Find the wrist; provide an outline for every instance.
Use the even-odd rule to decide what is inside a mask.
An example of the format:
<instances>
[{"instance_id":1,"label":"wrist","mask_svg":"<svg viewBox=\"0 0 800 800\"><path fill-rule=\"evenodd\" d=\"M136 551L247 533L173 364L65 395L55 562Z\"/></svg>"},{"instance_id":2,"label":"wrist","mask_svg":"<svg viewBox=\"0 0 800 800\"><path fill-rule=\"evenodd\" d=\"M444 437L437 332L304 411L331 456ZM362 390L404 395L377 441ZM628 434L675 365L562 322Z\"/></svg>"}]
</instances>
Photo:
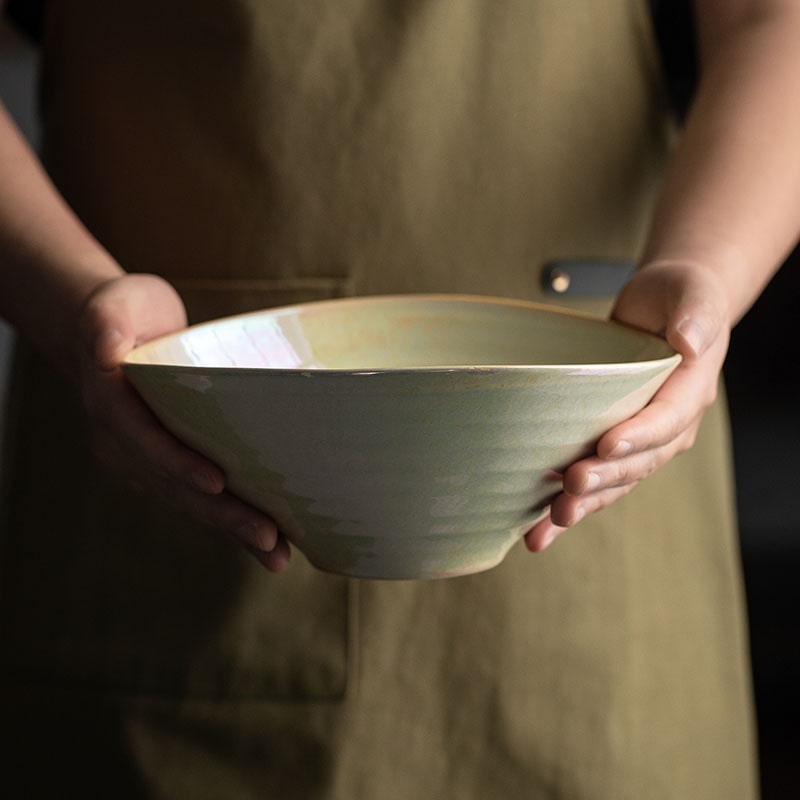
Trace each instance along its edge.
<instances>
[{"instance_id":1,"label":"wrist","mask_svg":"<svg viewBox=\"0 0 800 800\"><path fill-rule=\"evenodd\" d=\"M72 254L69 260L61 259L57 262L21 264L18 274L25 277L16 281L11 305L6 314L9 322L62 372L72 379L75 375L81 346L80 321L83 309L89 298L103 285L124 275L124 271L111 256L98 246L96 250L81 254Z\"/></svg>"},{"instance_id":2,"label":"wrist","mask_svg":"<svg viewBox=\"0 0 800 800\"><path fill-rule=\"evenodd\" d=\"M699 286L722 316L728 328L732 328L753 302L755 297L752 278L748 278L748 262L742 251L727 243L708 237L698 237L688 242L668 247L648 250L638 271L661 271L670 273L681 282L687 282L687 285Z\"/></svg>"}]
</instances>

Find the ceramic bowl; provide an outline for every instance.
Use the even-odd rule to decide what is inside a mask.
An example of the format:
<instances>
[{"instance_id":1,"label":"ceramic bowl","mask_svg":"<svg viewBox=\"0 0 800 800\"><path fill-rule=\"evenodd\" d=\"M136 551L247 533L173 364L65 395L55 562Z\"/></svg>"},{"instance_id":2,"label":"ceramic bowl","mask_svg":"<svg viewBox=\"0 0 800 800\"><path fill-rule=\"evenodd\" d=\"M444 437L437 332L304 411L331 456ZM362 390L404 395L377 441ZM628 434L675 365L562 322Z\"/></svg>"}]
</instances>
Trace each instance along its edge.
<instances>
[{"instance_id":1,"label":"ceramic bowl","mask_svg":"<svg viewBox=\"0 0 800 800\"><path fill-rule=\"evenodd\" d=\"M130 354L123 368L138 391L169 431L223 467L231 491L273 517L289 540L319 569L357 577L407 579L452 576L482 571L497 564L544 510L560 486L559 470L591 451L601 433L643 408L680 360L663 340L621 325L528 302L466 296L412 295L331 300L251 313L199 325L139 347Z\"/></svg>"}]
</instances>

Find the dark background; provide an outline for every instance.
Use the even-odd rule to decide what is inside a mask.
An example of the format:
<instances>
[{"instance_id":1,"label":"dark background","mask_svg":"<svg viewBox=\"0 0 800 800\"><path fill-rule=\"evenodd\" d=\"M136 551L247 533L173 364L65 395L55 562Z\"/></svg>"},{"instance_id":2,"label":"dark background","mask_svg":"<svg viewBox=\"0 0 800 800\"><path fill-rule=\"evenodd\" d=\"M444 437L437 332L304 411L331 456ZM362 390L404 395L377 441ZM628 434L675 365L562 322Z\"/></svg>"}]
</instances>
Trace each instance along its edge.
<instances>
[{"instance_id":1,"label":"dark background","mask_svg":"<svg viewBox=\"0 0 800 800\"><path fill-rule=\"evenodd\" d=\"M796 371L800 362L800 334L798 327L800 288L800 252L794 252L755 305L734 331L725 370L732 418L742 548L751 630L751 645L760 737L763 800L793 800L800 797L800 728L797 721L800 714L800 649L796 616L800 607L800 471L794 457L800 441L800 410L798 403Z\"/></svg>"}]
</instances>

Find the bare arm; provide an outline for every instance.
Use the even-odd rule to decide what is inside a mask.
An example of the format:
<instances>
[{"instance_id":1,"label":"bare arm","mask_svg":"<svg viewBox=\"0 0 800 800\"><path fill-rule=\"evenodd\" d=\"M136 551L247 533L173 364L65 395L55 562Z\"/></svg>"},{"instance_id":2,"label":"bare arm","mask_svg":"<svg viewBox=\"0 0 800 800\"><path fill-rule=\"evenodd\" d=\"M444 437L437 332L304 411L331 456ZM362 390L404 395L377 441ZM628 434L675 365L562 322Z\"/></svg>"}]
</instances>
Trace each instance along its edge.
<instances>
[{"instance_id":1,"label":"bare arm","mask_svg":"<svg viewBox=\"0 0 800 800\"><path fill-rule=\"evenodd\" d=\"M695 0L703 78L694 106L664 183L641 267L621 293L613 313L617 319L665 336L685 360L643 412L607 433L598 443L596 455L571 466L564 474L564 492L553 501L550 516L535 526L525 538L530 549L541 550L567 527L627 494L637 483L693 445L703 414L715 397L732 327L749 308L795 244L800 232L800 4L796 0Z\"/></svg>"},{"instance_id":2,"label":"bare arm","mask_svg":"<svg viewBox=\"0 0 800 800\"><path fill-rule=\"evenodd\" d=\"M88 232L59 195L6 111L0 106L0 269L0 313L63 369L70 369L73 356L66 344L81 307L87 296L103 282L122 276L122 269Z\"/></svg>"},{"instance_id":3,"label":"bare arm","mask_svg":"<svg viewBox=\"0 0 800 800\"><path fill-rule=\"evenodd\" d=\"M124 379L120 365L128 351L140 342L185 326L186 320L183 304L170 285L156 276L127 274L85 228L59 194L4 109L0 108L0 312L75 383L83 398L91 424L94 452L105 465L128 477L131 482L179 506L236 539L273 572L285 568L290 550L270 519L226 492L222 470L172 437L158 423Z\"/></svg>"},{"instance_id":4,"label":"bare arm","mask_svg":"<svg viewBox=\"0 0 800 800\"><path fill-rule=\"evenodd\" d=\"M790 0L698 0L696 14L703 76L695 106L667 177L653 224L644 262L681 261L711 270L722 283L729 303L730 323L735 323L749 308L796 241L800 230L800 3Z\"/></svg>"}]
</instances>

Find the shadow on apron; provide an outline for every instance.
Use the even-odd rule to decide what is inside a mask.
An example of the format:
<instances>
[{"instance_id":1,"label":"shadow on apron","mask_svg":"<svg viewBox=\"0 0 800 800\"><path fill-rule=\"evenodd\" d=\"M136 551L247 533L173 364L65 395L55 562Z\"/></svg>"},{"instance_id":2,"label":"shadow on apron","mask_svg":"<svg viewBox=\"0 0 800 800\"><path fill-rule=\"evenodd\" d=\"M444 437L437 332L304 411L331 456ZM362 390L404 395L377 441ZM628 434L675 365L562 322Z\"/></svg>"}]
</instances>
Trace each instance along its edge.
<instances>
[{"instance_id":1,"label":"shadow on apron","mask_svg":"<svg viewBox=\"0 0 800 800\"><path fill-rule=\"evenodd\" d=\"M296 551L288 573L275 577L230 541L161 502L130 489L96 464L88 453L82 412L74 390L33 352L20 346L15 365L9 431L27 446L10 448L14 461L5 472L2 555L0 566L0 633L3 643L0 663L5 673L31 680L69 682L75 686L212 698L335 699L343 697L348 686L351 601L348 580L317 572ZM236 282L196 281L180 286L192 322L287 303L334 297L347 292L347 281L326 278Z\"/></svg>"}]
</instances>

